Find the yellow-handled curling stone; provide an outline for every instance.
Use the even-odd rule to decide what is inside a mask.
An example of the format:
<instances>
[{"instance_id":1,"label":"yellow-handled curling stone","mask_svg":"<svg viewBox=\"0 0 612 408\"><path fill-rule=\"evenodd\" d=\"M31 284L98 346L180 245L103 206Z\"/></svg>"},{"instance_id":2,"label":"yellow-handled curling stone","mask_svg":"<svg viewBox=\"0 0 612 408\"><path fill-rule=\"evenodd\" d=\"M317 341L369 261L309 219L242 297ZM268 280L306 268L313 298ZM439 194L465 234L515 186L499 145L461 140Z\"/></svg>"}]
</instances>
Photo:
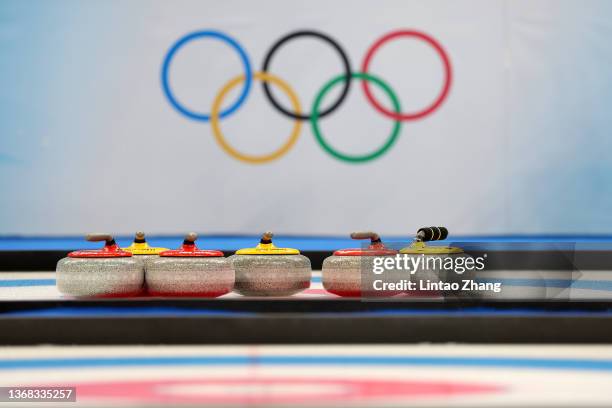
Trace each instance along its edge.
<instances>
[{"instance_id":1,"label":"yellow-handled curling stone","mask_svg":"<svg viewBox=\"0 0 612 408\"><path fill-rule=\"evenodd\" d=\"M291 248L278 248L272 243L273 233L267 232L262 235L259 245L254 248L246 248L238 250L230 258L236 274L235 291L245 296L286 296L300 292L309 287L311 276L311 264L308 258L300 254L299 250Z\"/></svg>"},{"instance_id":2,"label":"yellow-handled curling stone","mask_svg":"<svg viewBox=\"0 0 612 408\"><path fill-rule=\"evenodd\" d=\"M153 259L157 259L160 253L168 250L168 248L152 247L147 243L146 238L144 232L137 232L133 241L131 245L122 249L133 254L134 259L142 263L145 268L146 273L146 266L147 262Z\"/></svg>"},{"instance_id":3,"label":"yellow-handled curling stone","mask_svg":"<svg viewBox=\"0 0 612 408\"><path fill-rule=\"evenodd\" d=\"M120 249L111 235L107 234L90 234L86 236L87 241L96 242L105 241L105 246L98 250L84 250L72 252L58 262L56 270L56 279L58 290L65 295L80 297L97 296L107 297L124 296L130 296L138 294L142 291L144 283L144 269L142 263L134 259L131 253Z\"/></svg>"},{"instance_id":4,"label":"yellow-handled curling stone","mask_svg":"<svg viewBox=\"0 0 612 408\"><path fill-rule=\"evenodd\" d=\"M427 245L427 242L434 241L445 240L448 236L448 230L444 227L423 227L418 230L412 244L400 250L400 254L408 256L412 258L423 258L414 264L419 265L411 275L411 282L415 282L418 288L421 286L421 282L435 282L458 283L460 288L462 287L461 280L473 278L475 271L473 267L469 270L465 269L466 259L471 259L473 264L473 258L464 252L462 248L447 246ZM446 296L459 296L463 295L461 289L457 291L449 291L441 292ZM465 293L465 295L472 296L472 294Z\"/></svg>"},{"instance_id":5,"label":"yellow-handled curling stone","mask_svg":"<svg viewBox=\"0 0 612 408\"><path fill-rule=\"evenodd\" d=\"M231 263L221 251L200 249L196 246L197 234L192 232L186 235L182 245L179 249L161 252L158 258L147 262L146 275L146 284L149 294L159 296L217 297L232 291L234 285L235 275Z\"/></svg>"},{"instance_id":6,"label":"yellow-handled curling stone","mask_svg":"<svg viewBox=\"0 0 612 408\"><path fill-rule=\"evenodd\" d=\"M398 294L403 291L375 290L373 280L379 279L388 282L397 281L397 271L393 270L386 271L377 278L373 271L375 258L395 257L399 251L386 247L379 235L373 232L352 232L349 237L358 240L369 239L370 243L367 247L343 249L335 251L332 256L325 259L322 266L322 282L324 287L328 292L345 297L376 296L388 296Z\"/></svg>"}]
</instances>

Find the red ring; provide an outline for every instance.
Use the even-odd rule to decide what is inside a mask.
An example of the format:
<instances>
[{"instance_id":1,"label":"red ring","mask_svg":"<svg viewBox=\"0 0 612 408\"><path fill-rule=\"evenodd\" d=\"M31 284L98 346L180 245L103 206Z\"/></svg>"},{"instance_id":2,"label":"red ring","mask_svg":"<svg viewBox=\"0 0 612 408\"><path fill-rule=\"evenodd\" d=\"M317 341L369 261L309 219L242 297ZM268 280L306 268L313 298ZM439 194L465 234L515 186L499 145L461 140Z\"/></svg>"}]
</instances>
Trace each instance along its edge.
<instances>
[{"instance_id":1,"label":"red ring","mask_svg":"<svg viewBox=\"0 0 612 408\"><path fill-rule=\"evenodd\" d=\"M375 42L367 52L363 62L361 72L368 74L369 65L375 52L385 43L398 37L415 37L424 41L428 44L433 47L443 61L445 72L445 80L442 90L434 102L423 110L412 113L396 113L386 109L377 102L370 90L368 81L361 81L363 89L367 98L379 112L395 120L402 121L414 120L422 118L428 115L437 109L448 95L452 81L452 70L449 57L439 42L432 37L425 33L413 30L397 30L387 34Z\"/></svg>"}]
</instances>

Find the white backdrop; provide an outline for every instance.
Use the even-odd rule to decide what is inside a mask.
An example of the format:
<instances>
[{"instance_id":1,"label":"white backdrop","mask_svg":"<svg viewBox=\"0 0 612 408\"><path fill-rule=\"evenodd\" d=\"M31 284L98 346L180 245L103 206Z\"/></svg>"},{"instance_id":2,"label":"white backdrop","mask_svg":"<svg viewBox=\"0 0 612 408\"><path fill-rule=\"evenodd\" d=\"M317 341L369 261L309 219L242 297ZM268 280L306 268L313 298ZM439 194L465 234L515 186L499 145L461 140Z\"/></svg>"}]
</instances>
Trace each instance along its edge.
<instances>
[{"instance_id":1,"label":"white backdrop","mask_svg":"<svg viewBox=\"0 0 612 408\"><path fill-rule=\"evenodd\" d=\"M610 232L611 217L602 204L612 196L609 168L600 151L609 146L609 104L611 48L608 44L611 10L608 2L537 1L316 1L305 2L228 0L216 2L182 1L3 3L2 41L9 65L4 68L0 152L1 234L73 234L96 229L126 234L142 227L152 233L177 233L189 230L217 233L257 233L264 229L296 234L344 234L364 226L389 234L408 234L421 225L444 225L457 234L518 233ZM439 109L421 120L403 122L398 142L382 158L363 164L350 164L334 159L319 147L306 120L297 143L287 155L271 163L252 166L229 157L215 141L209 123L191 120L173 109L161 89L160 74L163 59L172 44L191 31L217 29L236 39L246 49L254 70L260 70L266 52L279 37L298 29L320 30L342 44L357 73L368 48L383 35L395 29L418 29L436 38L450 56L454 80L448 97ZM433 101L444 79L443 65L435 52L421 41L404 39L389 43L377 53L370 71L391 85L406 112L418 110ZM183 47L171 64L170 82L178 100L197 111L208 112L221 86L243 71L237 54L219 41L198 40ZM310 39L299 39L285 45L275 56L270 71L292 86L307 112L322 85L343 71L338 56L326 44ZM319 123L332 146L348 153L367 153L383 143L394 123L380 114L368 102L356 80L341 107ZM253 154L268 152L283 144L294 122L275 111L256 80L244 105L220 124L229 142L239 150ZM595 212L585 214L579 202L586 199L595 204ZM226 99L226 107L235 99L235 92Z\"/></svg>"}]
</instances>

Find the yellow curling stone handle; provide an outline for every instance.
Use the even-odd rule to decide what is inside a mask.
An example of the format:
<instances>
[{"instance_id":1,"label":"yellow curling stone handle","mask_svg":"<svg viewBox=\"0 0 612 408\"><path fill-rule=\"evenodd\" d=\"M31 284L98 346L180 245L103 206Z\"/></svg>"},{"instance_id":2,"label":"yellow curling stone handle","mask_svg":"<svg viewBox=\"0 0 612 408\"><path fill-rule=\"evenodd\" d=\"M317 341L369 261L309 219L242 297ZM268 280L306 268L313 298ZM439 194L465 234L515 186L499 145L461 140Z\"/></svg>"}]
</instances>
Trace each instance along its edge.
<instances>
[{"instance_id":1,"label":"yellow curling stone handle","mask_svg":"<svg viewBox=\"0 0 612 408\"><path fill-rule=\"evenodd\" d=\"M155 247L151 247L146 241L144 232L136 232L134 242L129 246L125 248L121 248L125 251L130 252L134 255L158 255L162 252L168 250L167 248Z\"/></svg>"},{"instance_id":2,"label":"yellow curling stone handle","mask_svg":"<svg viewBox=\"0 0 612 408\"><path fill-rule=\"evenodd\" d=\"M265 232L262 236L259 244L254 248L244 248L236 251L236 255L291 255L300 254L299 250L292 248L279 248L275 246L272 242L273 232Z\"/></svg>"}]
</instances>

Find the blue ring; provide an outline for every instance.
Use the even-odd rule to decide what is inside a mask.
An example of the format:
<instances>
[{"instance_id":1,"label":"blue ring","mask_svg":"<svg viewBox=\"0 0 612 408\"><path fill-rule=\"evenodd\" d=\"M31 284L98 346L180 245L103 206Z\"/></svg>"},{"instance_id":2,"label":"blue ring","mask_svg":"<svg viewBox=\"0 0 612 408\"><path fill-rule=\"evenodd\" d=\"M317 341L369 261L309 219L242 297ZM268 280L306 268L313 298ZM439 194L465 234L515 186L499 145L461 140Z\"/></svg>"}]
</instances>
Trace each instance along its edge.
<instances>
[{"instance_id":1,"label":"blue ring","mask_svg":"<svg viewBox=\"0 0 612 408\"><path fill-rule=\"evenodd\" d=\"M210 115L193 111L185 107L177 100L173 94L168 81L170 62L179 49L190 41L201 38L211 38L220 40L229 45L238 52L245 70L245 80L243 89L237 100L228 108L220 113L219 117L223 118L235 112L245 101L250 91L252 80L252 70L248 55L242 46L234 39L221 32L210 30L205 31L199 31L188 34L179 39L170 49L164 58L161 75L162 87L165 94L172 106L181 113L191 119L195 120L208 122L210 119Z\"/></svg>"}]
</instances>

